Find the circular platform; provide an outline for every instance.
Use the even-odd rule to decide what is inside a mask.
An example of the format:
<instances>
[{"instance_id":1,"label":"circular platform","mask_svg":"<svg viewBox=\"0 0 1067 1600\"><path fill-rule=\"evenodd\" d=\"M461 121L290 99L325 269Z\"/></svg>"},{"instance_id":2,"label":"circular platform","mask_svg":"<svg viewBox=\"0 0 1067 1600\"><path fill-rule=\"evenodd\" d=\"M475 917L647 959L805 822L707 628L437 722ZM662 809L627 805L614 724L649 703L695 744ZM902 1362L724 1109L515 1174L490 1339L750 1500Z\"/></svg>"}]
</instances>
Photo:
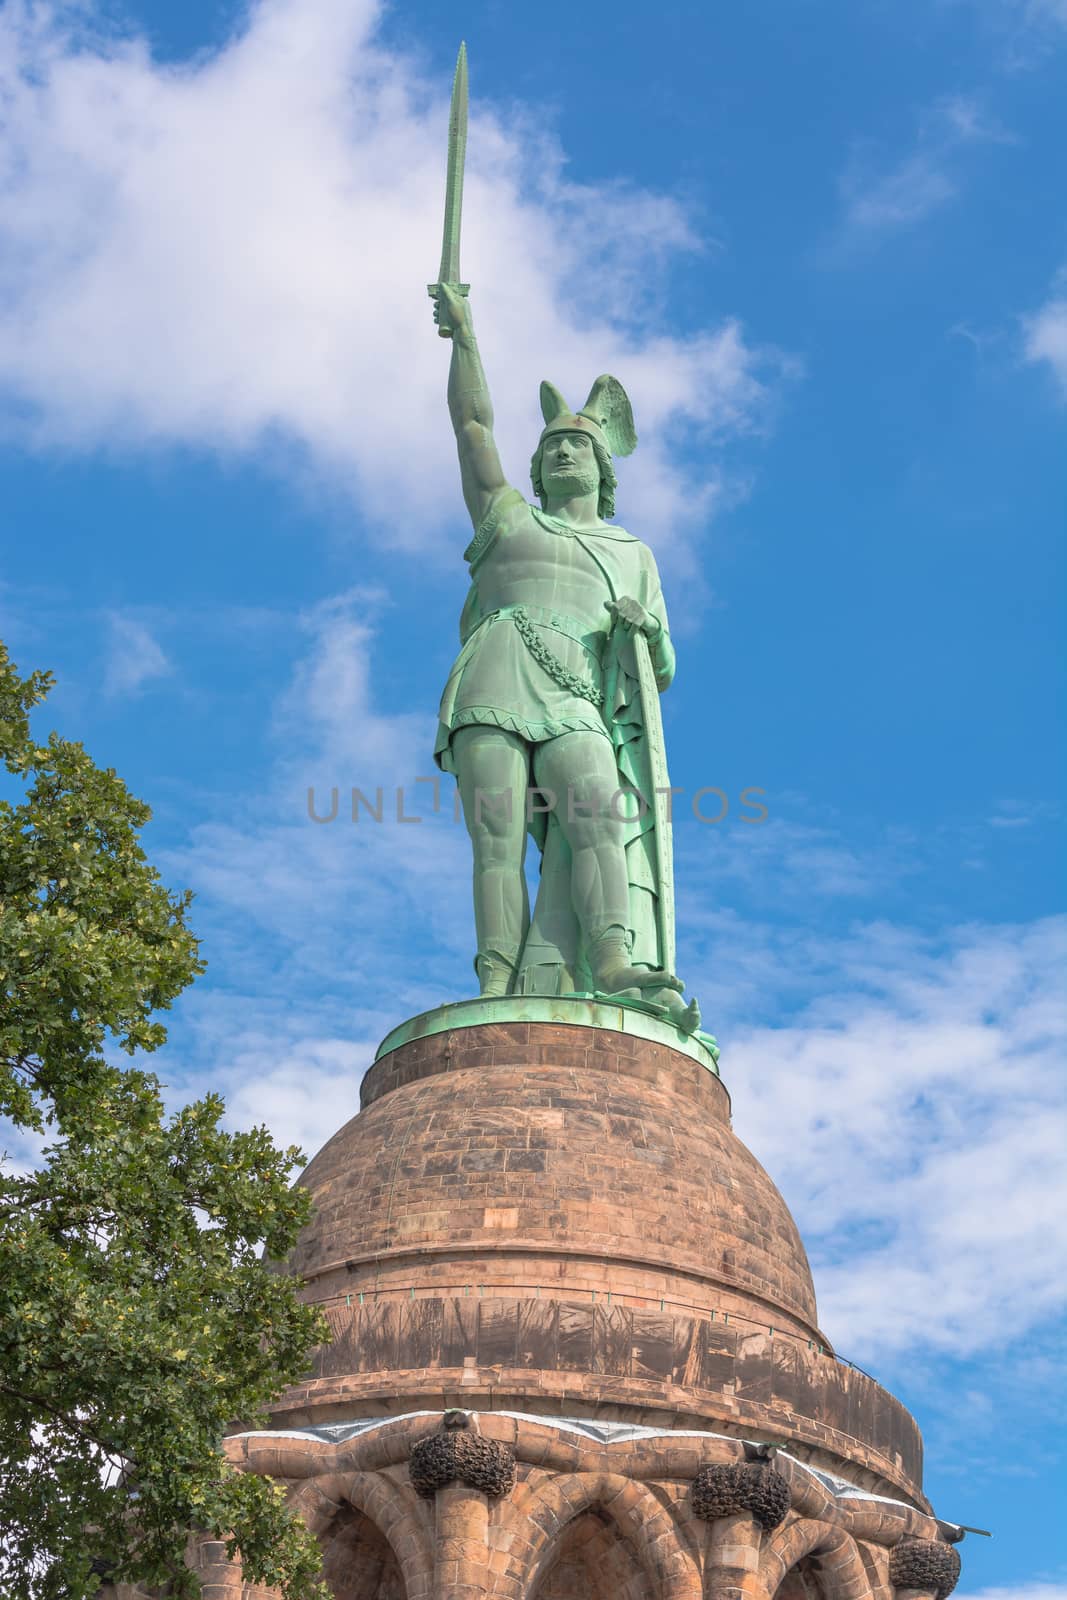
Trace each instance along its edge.
<instances>
[{"instance_id":1,"label":"circular platform","mask_svg":"<svg viewBox=\"0 0 1067 1600\"><path fill-rule=\"evenodd\" d=\"M717 1041L707 1032L685 1033L681 1028L633 1003L598 1000L582 996L509 996L496 998L479 997L443 1004L401 1023L386 1036L376 1052L376 1060L417 1039L488 1023L508 1022L561 1023L569 1026L597 1028L671 1046L674 1050L687 1055L717 1075L719 1055Z\"/></svg>"}]
</instances>

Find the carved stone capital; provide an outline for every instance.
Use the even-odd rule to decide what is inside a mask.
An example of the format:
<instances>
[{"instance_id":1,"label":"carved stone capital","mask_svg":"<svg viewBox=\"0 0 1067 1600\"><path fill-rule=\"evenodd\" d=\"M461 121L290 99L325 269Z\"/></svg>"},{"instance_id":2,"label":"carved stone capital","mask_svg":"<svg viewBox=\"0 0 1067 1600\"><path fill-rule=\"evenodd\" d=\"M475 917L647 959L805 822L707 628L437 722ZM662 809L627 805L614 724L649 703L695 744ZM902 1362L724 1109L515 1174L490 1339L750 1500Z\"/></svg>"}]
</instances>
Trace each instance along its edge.
<instances>
[{"instance_id":1,"label":"carved stone capital","mask_svg":"<svg viewBox=\"0 0 1067 1600\"><path fill-rule=\"evenodd\" d=\"M762 1529L769 1531L782 1522L789 1508L790 1500L788 1482L774 1467L760 1462L752 1464L711 1464L700 1470L692 1485L692 1503L695 1514L705 1520L714 1520L743 1513L750 1513Z\"/></svg>"},{"instance_id":2,"label":"carved stone capital","mask_svg":"<svg viewBox=\"0 0 1067 1600\"><path fill-rule=\"evenodd\" d=\"M947 1600L958 1580L961 1568L960 1554L952 1545L935 1540L906 1538L892 1548L890 1555L889 1568L890 1583L897 1589L915 1589L934 1594L937 1600Z\"/></svg>"},{"instance_id":3,"label":"carved stone capital","mask_svg":"<svg viewBox=\"0 0 1067 1600\"><path fill-rule=\"evenodd\" d=\"M409 1468L412 1483L420 1497L432 1498L438 1490L458 1480L494 1499L509 1493L515 1482L515 1457L511 1447L501 1442L486 1439L458 1424L450 1415L445 1422L443 1431L419 1441L412 1447Z\"/></svg>"}]
</instances>

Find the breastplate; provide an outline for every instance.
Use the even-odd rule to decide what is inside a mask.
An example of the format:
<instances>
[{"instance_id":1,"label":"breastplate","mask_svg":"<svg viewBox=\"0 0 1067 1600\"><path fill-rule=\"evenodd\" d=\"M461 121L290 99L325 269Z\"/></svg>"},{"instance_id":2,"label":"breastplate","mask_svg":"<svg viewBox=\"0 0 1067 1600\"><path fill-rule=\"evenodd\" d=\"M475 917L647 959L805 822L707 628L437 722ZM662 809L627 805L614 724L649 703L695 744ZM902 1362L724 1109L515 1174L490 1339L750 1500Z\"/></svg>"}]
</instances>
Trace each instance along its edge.
<instances>
[{"instance_id":1,"label":"breastplate","mask_svg":"<svg viewBox=\"0 0 1067 1600\"><path fill-rule=\"evenodd\" d=\"M520 604L550 608L587 622L592 631L607 631L611 620L603 605L611 596L605 577L582 544L571 534L550 532L532 515L498 541L478 570L477 582L480 606L484 613L506 606Z\"/></svg>"}]
</instances>

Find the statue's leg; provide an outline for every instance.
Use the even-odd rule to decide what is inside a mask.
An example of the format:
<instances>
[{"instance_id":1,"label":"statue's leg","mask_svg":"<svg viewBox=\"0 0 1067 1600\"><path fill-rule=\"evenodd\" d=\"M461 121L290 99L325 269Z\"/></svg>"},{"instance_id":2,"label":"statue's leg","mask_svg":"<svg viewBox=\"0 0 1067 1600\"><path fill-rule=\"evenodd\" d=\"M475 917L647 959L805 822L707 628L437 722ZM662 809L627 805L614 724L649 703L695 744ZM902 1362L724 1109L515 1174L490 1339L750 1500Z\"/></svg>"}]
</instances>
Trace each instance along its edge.
<instances>
[{"instance_id":1,"label":"statue's leg","mask_svg":"<svg viewBox=\"0 0 1067 1600\"><path fill-rule=\"evenodd\" d=\"M550 995L568 994L583 986L576 981L579 934L570 892L571 870L570 850L554 812L548 816L539 881L530 927L523 947L516 987L518 993Z\"/></svg>"},{"instance_id":2,"label":"statue's leg","mask_svg":"<svg viewBox=\"0 0 1067 1600\"><path fill-rule=\"evenodd\" d=\"M576 916L587 944L596 990L614 995L628 989L679 987L670 973L632 965L629 885L625 854L625 827L612 804L620 783L610 740L593 732L571 732L535 747L533 776L538 787L556 795L555 812L572 855L571 896Z\"/></svg>"},{"instance_id":3,"label":"statue's leg","mask_svg":"<svg viewBox=\"0 0 1067 1600\"><path fill-rule=\"evenodd\" d=\"M478 953L474 961L483 996L509 993L529 922L529 902L524 870L526 835L525 807L530 765L527 743L511 732L488 726L472 726L459 729L452 739L452 753L467 828L472 842L474 903Z\"/></svg>"}]
</instances>

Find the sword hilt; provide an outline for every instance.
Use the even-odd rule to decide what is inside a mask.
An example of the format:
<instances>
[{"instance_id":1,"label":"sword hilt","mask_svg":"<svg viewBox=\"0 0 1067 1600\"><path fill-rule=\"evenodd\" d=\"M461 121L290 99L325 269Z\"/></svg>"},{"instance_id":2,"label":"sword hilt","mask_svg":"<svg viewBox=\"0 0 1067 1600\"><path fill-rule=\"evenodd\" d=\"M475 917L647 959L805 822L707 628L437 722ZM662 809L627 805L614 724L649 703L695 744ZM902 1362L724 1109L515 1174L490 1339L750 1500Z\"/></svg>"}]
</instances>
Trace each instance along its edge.
<instances>
[{"instance_id":1,"label":"sword hilt","mask_svg":"<svg viewBox=\"0 0 1067 1600\"><path fill-rule=\"evenodd\" d=\"M442 311L439 293L441 286L439 282L427 286L428 293L435 303L435 321L438 327L439 336L443 338L452 338L454 330L448 323L442 320ZM448 287L454 292L466 297L469 295L470 285L463 283L449 283Z\"/></svg>"}]
</instances>

